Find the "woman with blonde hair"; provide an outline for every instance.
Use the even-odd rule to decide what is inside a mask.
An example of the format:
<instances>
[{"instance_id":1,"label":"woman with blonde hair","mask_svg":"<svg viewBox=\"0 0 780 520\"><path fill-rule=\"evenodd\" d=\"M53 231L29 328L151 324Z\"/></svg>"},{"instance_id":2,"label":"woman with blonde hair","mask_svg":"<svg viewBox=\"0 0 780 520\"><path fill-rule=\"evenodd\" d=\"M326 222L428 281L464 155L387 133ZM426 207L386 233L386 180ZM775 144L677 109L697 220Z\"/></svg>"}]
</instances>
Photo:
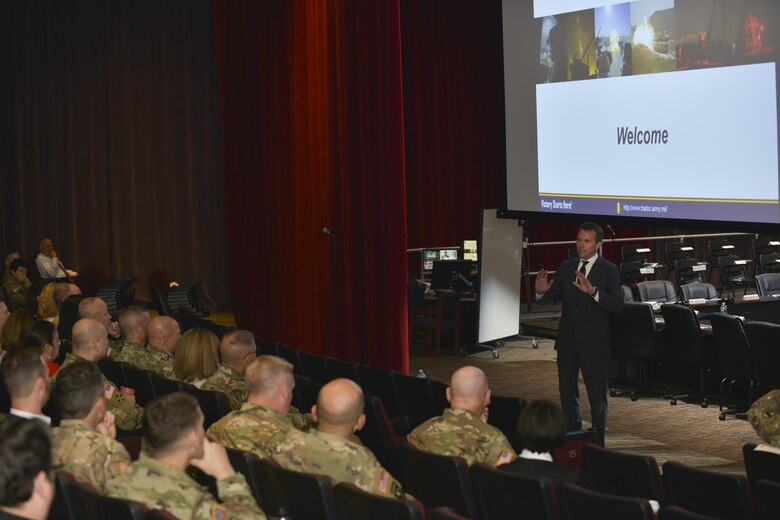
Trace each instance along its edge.
<instances>
[{"instance_id":1,"label":"woman with blonde hair","mask_svg":"<svg viewBox=\"0 0 780 520\"><path fill-rule=\"evenodd\" d=\"M28 329L34 320L31 312L26 309L16 309L8 318L0 334L0 347L5 353L22 346ZM3 356L0 353L0 358Z\"/></svg>"},{"instance_id":2,"label":"woman with blonde hair","mask_svg":"<svg viewBox=\"0 0 780 520\"><path fill-rule=\"evenodd\" d=\"M52 323L56 326L59 320L59 308L56 303L54 295L60 284L54 283L48 283L43 288L37 299L37 315L39 319L48 321Z\"/></svg>"},{"instance_id":3,"label":"woman with blonde hair","mask_svg":"<svg viewBox=\"0 0 780 520\"><path fill-rule=\"evenodd\" d=\"M217 370L219 362L218 353L219 340L215 334L203 328L193 328L186 331L178 341L175 352L174 367L177 379L199 387Z\"/></svg>"}]
</instances>

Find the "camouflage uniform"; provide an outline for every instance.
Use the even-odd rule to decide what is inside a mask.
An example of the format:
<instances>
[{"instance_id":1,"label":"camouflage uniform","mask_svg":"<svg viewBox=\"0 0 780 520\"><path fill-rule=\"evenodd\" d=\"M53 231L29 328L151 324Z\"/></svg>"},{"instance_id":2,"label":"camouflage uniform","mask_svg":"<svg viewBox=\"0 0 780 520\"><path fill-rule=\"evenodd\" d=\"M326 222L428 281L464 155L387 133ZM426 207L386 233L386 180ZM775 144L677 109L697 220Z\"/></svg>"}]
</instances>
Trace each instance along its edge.
<instances>
[{"instance_id":1,"label":"camouflage uniform","mask_svg":"<svg viewBox=\"0 0 780 520\"><path fill-rule=\"evenodd\" d=\"M121 476L131 461L130 456L125 447L114 439L92 430L88 424L81 420L62 420L60 426L52 430L52 452L53 464L75 475L79 481L89 483L101 493L106 493L105 485L108 480Z\"/></svg>"},{"instance_id":2,"label":"camouflage uniform","mask_svg":"<svg viewBox=\"0 0 780 520\"><path fill-rule=\"evenodd\" d=\"M307 432L316 427L316 423L310 413L301 413L295 406L290 406L287 416L290 420L295 428L301 431Z\"/></svg>"},{"instance_id":3,"label":"camouflage uniform","mask_svg":"<svg viewBox=\"0 0 780 520\"><path fill-rule=\"evenodd\" d=\"M772 390L753 403L747 413L747 418L760 438L774 447L780 447L780 390Z\"/></svg>"},{"instance_id":4,"label":"camouflage uniform","mask_svg":"<svg viewBox=\"0 0 780 520\"><path fill-rule=\"evenodd\" d=\"M296 430L289 417L284 415L273 409L245 402L239 411L233 411L209 427L207 434L210 439L227 447L253 453L262 458L270 457L270 453L268 441L275 435L280 433L285 434Z\"/></svg>"},{"instance_id":5,"label":"camouflage uniform","mask_svg":"<svg viewBox=\"0 0 780 520\"><path fill-rule=\"evenodd\" d=\"M279 435L270 441L271 457L284 468L302 472L326 475L333 480L334 485L344 482L349 482L366 491L376 494L407 498L400 484L387 470L382 467L370 450L341 437L313 430L309 434L297 431Z\"/></svg>"},{"instance_id":6,"label":"camouflage uniform","mask_svg":"<svg viewBox=\"0 0 780 520\"><path fill-rule=\"evenodd\" d=\"M416 428L409 434L407 439L410 445L418 449L436 454L461 457L467 460L468 464L483 463L495 466L514 460L517 455L504 435L499 429L483 422L481 418L468 410L447 408L442 416L430 419Z\"/></svg>"},{"instance_id":7,"label":"camouflage uniform","mask_svg":"<svg viewBox=\"0 0 780 520\"><path fill-rule=\"evenodd\" d=\"M29 278L26 282L22 282L12 275L11 275L3 280L3 288L7 298L9 298L17 307L21 308L26 306L28 302L28 296L31 285ZM10 270L9 272L6 274L10 274Z\"/></svg>"},{"instance_id":8,"label":"camouflage uniform","mask_svg":"<svg viewBox=\"0 0 780 520\"><path fill-rule=\"evenodd\" d=\"M220 364L216 372L208 378L201 388L205 390L219 391L225 393L229 399L232 410L239 410L242 404L246 399L246 384L244 375L230 368L224 366Z\"/></svg>"},{"instance_id":9,"label":"camouflage uniform","mask_svg":"<svg viewBox=\"0 0 780 520\"><path fill-rule=\"evenodd\" d=\"M258 506L247 484L244 476L239 473L233 476L217 481L219 497L223 503L219 503L206 487L201 486L184 472L156 460L142 453L137 461L131 464L123 476L110 480L107 484L107 495L115 497L143 502L151 509L165 509L178 518L197 520L227 519L231 520L262 519L266 518Z\"/></svg>"},{"instance_id":10,"label":"camouflage uniform","mask_svg":"<svg viewBox=\"0 0 780 520\"><path fill-rule=\"evenodd\" d=\"M126 362L135 366L137 366L139 360L143 358L146 353L146 347L125 339L120 339L112 344L112 349L110 355L110 357L116 361Z\"/></svg>"},{"instance_id":11,"label":"camouflage uniform","mask_svg":"<svg viewBox=\"0 0 780 520\"><path fill-rule=\"evenodd\" d=\"M174 360L174 355L162 349L149 345L146 350L144 356L137 361L136 366L142 369L154 372L168 379L175 379Z\"/></svg>"},{"instance_id":12,"label":"camouflage uniform","mask_svg":"<svg viewBox=\"0 0 780 520\"><path fill-rule=\"evenodd\" d=\"M104 388L105 388L104 396L106 400L106 409L115 415L117 428L128 431L138 429L142 427L144 409L137 405L132 404L126 400L114 383L102 376ZM55 384L57 375L65 367L81 359L71 353L67 353L64 361L57 373L54 374L51 379L52 384Z\"/></svg>"}]
</instances>

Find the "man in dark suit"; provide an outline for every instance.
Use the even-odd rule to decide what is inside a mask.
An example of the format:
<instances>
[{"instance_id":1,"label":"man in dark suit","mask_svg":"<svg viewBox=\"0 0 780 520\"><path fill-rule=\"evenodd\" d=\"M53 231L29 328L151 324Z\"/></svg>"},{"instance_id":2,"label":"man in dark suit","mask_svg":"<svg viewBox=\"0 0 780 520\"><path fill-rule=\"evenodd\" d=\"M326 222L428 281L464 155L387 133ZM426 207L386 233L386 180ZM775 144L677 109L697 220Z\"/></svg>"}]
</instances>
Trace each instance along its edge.
<instances>
[{"instance_id":1,"label":"man in dark suit","mask_svg":"<svg viewBox=\"0 0 780 520\"><path fill-rule=\"evenodd\" d=\"M603 238L603 232L600 226L588 221L579 227L576 244L578 258L564 260L555 272L554 280L549 277L546 270L540 269L535 281L536 298L538 303L544 304L561 299L563 306L556 342L560 399L568 430L579 430L582 426L579 395L578 374L582 370L591 410L592 426L600 430L602 443L607 420L607 382L608 376L610 315L620 312L624 306L619 268L597 255Z\"/></svg>"}]
</instances>

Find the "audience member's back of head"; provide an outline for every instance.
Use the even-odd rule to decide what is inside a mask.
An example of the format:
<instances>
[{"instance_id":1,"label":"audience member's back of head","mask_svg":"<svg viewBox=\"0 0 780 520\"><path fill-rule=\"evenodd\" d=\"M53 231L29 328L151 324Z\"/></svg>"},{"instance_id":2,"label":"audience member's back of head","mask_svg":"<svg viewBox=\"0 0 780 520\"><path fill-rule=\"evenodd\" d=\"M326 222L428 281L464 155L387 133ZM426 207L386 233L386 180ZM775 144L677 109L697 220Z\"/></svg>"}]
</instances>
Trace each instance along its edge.
<instances>
[{"instance_id":1,"label":"audience member's back of head","mask_svg":"<svg viewBox=\"0 0 780 520\"><path fill-rule=\"evenodd\" d=\"M48 372L46 367L41 359L39 349L34 347L20 347L10 352L4 357L0 366L6 388L12 398L23 398L31 395L37 379L42 378L48 381Z\"/></svg>"},{"instance_id":2,"label":"audience member's back of head","mask_svg":"<svg viewBox=\"0 0 780 520\"><path fill-rule=\"evenodd\" d=\"M32 324L34 320L33 315L29 310L22 308L14 311L8 318L0 333L0 345L4 350L9 351L19 348L23 346L25 337L28 329Z\"/></svg>"},{"instance_id":3,"label":"audience member's back of head","mask_svg":"<svg viewBox=\"0 0 780 520\"><path fill-rule=\"evenodd\" d=\"M278 392L280 385L285 384L289 384L294 385L293 365L287 361L277 356L269 355L261 355L251 362L245 373L248 395L264 395Z\"/></svg>"},{"instance_id":4,"label":"audience member's back of head","mask_svg":"<svg viewBox=\"0 0 780 520\"><path fill-rule=\"evenodd\" d=\"M316 410L318 426L336 430L340 430L344 433L352 433L351 430L358 422L363 413L365 402L363 392L355 382L344 378L340 378L330 381L321 388L317 399Z\"/></svg>"},{"instance_id":5,"label":"audience member's back of head","mask_svg":"<svg viewBox=\"0 0 780 520\"><path fill-rule=\"evenodd\" d=\"M74 324L80 319L78 310L80 302L85 298L80 295L71 295L64 300L60 308L60 319L58 329L60 339L66 339L70 340L72 337L72 329Z\"/></svg>"},{"instance_id":6,"label":"audience member's back of head","mask_svg":"<svg viewBox=\"0 0 780 520\"><path fill-rule=\"evenodd\" d=\"M177 376L181 381L190 382L206 379L211 376L218 368L219 359L218 354L219 339L211 332L202 328L193 328L186 331L180 338L176 347L176 354L174 360L174 368Z\"/></svg>"},{"instance_id":7,"label":"audience member's back of head","mask_svg":"<svg viewBox=\"0 0 780 520\"><path fill-rule=\"evenodd\" d=\"M44 320L38 320L28 327L24 342L24 346L42 348L47 344L54 344L56 328L51 322Z\"/></svg>"},{"instance_id":8,"label":"audience member's back of head","mask_svg":"<svg viewBox=\"0 0 780 520\"><path fill-rule=\"evenodd\" d=\"M51 480L51 442L48 429L40 420L7 420L0 424L0 507L5 508L21 507L25 504L30 505L29 516L33 518L46 518L53 494L53 484ZM41 492L40 486L48 488Z\"/></svg>"},{"instance_id":9,"label":"audience member's back of head","mask_svg":"<svg viewBox=\"0 0 780 520\"><path fill-rule=\"evenodd\" d=\"M56 317L59 313L59 307L55 300L55 294L58 287L62 284L52 283L46 283L37 298L37 315L39 319L44 320Z\"/></svg>"},{"instance_id":10,"label":"audience member's back of head","mask_svg":"<svg viewBox=\"0 0 780 520\"><path fill-rule=\"evenodd\" d=\"M219 350L220 360L223 365L232 366L236 366L248 364L248 356L253 356L256 351L254 336L250 331L244 330L236 330L225 333L220 343Z\"/></svg>"},{"instance_id":11,"label":"audience member's back of head","mask_svg":"<svg viewBox=\"0 0 780 520\"><path fill-rule=\"evenodd\" d=\"M536 453L549 453L565 444L566 425L562 410L559 404L547 399L537 399L527 405L522 412L518 422L517 431L518 440L523 448Z\"/></svg>"},{"instance_id":12,"label":"audience member's back of head","mask_svg":"<svg viewBox=\"0 0 780 520\"><path fill-rule=\"evenodd\" d=\"M156 398L147 405L144 417L144 432L152 452L156 456L176 451L179 447L180 443L193 428L197 428L202 422L203 417L196 399L190 394L183 392L174 392Z\"/></svg>"},{"instance_id":13,"label":"audience member's back of head","mask_svg":"<svg viewBox=\"0 0 780 520\"><path fill-rule=\"evenodd\" d=\"M61 308L63 302L70 296L77 295L81 295L81 291L79 287L72 283L58 283L56 289L54 293L54 299L56 304L58 308Z\"/></svg>"},{"instance_id":14,"label":"audience member's back of head","mask_svg":"<svg viewBox=\"0 0 780 520\"><path fill-rule=\"evenodd\" d=\"M77 361L59 370L55 386L56 398L60 408L62 419L83 419L87 417L95 403L102 395L104 390L102 374L96 364L88 361Z\"/></svg>"}]
</instances>

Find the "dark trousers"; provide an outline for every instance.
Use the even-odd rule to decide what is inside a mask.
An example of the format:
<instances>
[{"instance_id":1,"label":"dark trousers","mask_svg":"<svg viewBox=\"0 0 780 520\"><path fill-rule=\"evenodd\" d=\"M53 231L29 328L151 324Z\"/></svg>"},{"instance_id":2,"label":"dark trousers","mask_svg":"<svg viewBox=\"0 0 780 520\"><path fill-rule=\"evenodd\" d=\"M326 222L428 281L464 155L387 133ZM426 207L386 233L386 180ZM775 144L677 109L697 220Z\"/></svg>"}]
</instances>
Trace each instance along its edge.
<instances>
[{"instance_id":1,"label":"dark trousers","mask_svg":"<svg viewBox=\"0 0 780 520\"><path fill-rule=\"evenodd\" d=\"M557 354L560 399L568 431L582 430L582 422L578 381L579 371L582 370L583 376L591 410L592 427L601 429L602 435L606 428L607 412L607 393L609 357L582 357L574 350L563 352L559 350Z\"/></svg>"}]
</instances>

